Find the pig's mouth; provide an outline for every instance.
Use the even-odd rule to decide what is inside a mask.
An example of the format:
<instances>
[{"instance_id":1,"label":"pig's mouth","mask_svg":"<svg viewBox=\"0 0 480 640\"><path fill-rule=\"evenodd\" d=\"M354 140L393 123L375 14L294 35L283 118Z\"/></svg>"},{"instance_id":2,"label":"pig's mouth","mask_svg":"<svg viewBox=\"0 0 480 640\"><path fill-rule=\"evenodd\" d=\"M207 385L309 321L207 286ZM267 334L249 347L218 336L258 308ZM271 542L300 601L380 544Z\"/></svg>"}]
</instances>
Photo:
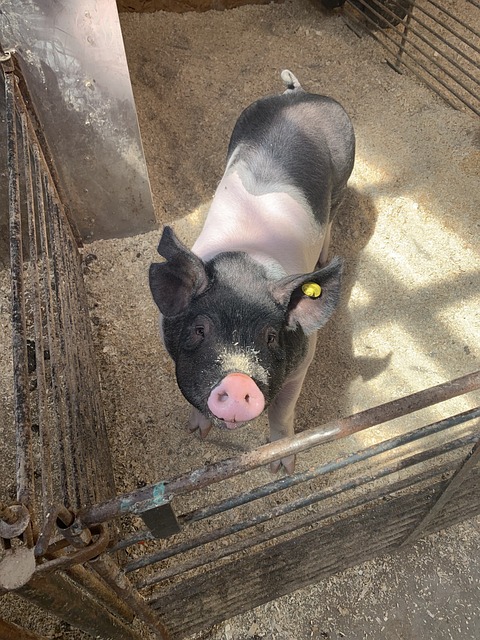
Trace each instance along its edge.
<instances>
[{"instance_id":1,"label":"pig's mouth","mask_svg":"<svg viewBox=\"0 0 480 640\"><path fill-rule=\"evenodd\" d=\"M223 423L227 429L232 430L243 426L248 423L244 421L238 421L240 422L234 421L223 421Z\"/></svg>"},{"instance_id":2,"label":"pig's mouth","mask_svg":"<svg viewBox=\"0 0 480 640\"><path fill-rule=\"evenodd\" d=\"M234 430L248 424L249 421L238 421L234 420L228 421L216 416L212 416L212 421L215 426L222 430L228 429L229 430Z\"/></svg>"}]
</instances>

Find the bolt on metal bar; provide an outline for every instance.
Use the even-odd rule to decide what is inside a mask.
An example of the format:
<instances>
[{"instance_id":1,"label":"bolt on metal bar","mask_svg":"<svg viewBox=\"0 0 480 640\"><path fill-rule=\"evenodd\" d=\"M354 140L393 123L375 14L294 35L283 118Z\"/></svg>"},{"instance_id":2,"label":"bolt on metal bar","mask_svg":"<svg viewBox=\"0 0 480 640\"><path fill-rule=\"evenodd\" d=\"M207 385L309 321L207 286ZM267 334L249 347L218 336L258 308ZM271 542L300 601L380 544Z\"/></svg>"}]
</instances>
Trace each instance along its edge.
<instances>
[{"instance_id":1,"label":"bolt on metal bar","mask_svg":"<svg viewBox=\"0 0 480 640\"><path fill-rule=\"evenodd\" d=\"M171 548L147 555L126 564L122 569L127 573L138 570L179 554L218 540L228 536L269 521L273 519L312 505L340 494L346 491L379 479L412 466L457 449L477 440L479 436L474 433L469 435L401 459L396 462L386 466L380 467L379 471L374 474L370 473L345 482L339 485L333 486L312 494L305 498L300 498L291 502L277 506L269 511L255 516L250 519L227 526L201 535L196 539L192 539L185 543L181 543Z\"/></svg>"},{"instance_id":2,"label":"bolt on metal bar","mask_svg":"<svg viewBox=\"0 0 480 640\"><path fill-rule=\"evenodd\" d=\"M136 505L140 502L162 500L178 495L186 494L210 484L214 481L224 480L265 465L288 455L296 454L324 443L346 437L363 430L439 403L480 388L480 370L456 379L352 415L346 418L334 420L324 425L260 447L254 451L245 453L240 456L209 465L180 476L168 483L162 482L149 485L136 491L120 495L110 500L80 510L76 517L80 527L107 521L119 516L135 512Z\"/></svg>"},{"instance_id":3,"label":"bolt on metal bar","mask_svg":"<svg viewBox=\"0 0 480 640\"><path fill-rule=\"evenodd\" d=\"M423 532L428 525L446 505L452 498L461 485L467 478L469 473L478 463L480 459L480 444L477 442L470 453L460 466L430 511L425 517L409 535L405 540L403 544L407 545L415 541Z\"/></svg>"},{"instance_id":4,"label":"bolt on metal bar","mask_svg":"<svg viewBox=\"0 0 480 640\"><path fill-rule=\"evenodd\" d=\"M14 386L14 400L16 435L17 501L28 507L33 515L35 498L31 424L28 387L29 383L28 375L26 341L26 325L24 295L22 237L22 227L20 207L20 194L18 164L15 91L15 80L13 62L10 60L3 65L5 86L7 143L9 232L10 236L10 256L12 280L12 337L14 378L16 382Z\"/></svg>"},{"instance_id":5,"label":"bolt on metal bar","mask_svg":"<svg viewBox=\"0 0 480 640\"><path fill-rule=\"evenodd\" d=\"M221 559L280 537L320 523L326 519L344 514L348 511L373 502L381 498L401 490L408 488L442 474L452 471L453 462L450 462L427 470L413 477L409 476L390 485L383 486L373 491L352 497L340 505L336 504L324 507L321 512L315 512L273 528L254 536L250 536L228 546L216 549L207 554L203 554L198 558L181 563L177 563L172 567L164 570L160 573L138 582L137 588L141 589L152 586L190 570L196 569ZM367 475L364 482L346 489L355 488L371 482ZM339 493L343 492L340 487Z\"/></svg>"}]
</instances>

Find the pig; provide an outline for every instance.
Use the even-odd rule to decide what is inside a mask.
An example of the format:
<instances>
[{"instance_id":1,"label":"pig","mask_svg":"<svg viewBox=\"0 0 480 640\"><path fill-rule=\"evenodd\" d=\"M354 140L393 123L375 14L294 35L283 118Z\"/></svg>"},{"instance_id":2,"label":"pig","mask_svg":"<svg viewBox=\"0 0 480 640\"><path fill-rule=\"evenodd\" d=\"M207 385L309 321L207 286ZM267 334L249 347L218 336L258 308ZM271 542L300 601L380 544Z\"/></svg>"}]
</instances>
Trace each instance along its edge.
<instances>
[{"instance_id":1,"label":"pig","mask_svg":"<svg viewBox=\"0 0 480 640\"><path fill-rule=\"evenodd\" d=\"M351 121L341 105L331 98L306 92L292 72L285 70L280 74L286 88L282 94L260 98L244 110L235 125L229 144L225 172L216 190L203 227L191 250L180 241L170 227L164 227L157 251L166 261L150 265L149 282L152 296L160 312L161 332L166 349L175 363L177 383L186 400L192 405L188 428L205 437L213 425L229 429L236 429L256 418L267 408L271 442L293 435L295 406L315 351L316 333L331 317L338 302L341 288L342 260L337 258L327 261L332 222L354 164L355 138ZM282 466L288 474L294 471L295 457L288 455L270 465L271 471L276 473Z\"/></svg>"}]
</instances>

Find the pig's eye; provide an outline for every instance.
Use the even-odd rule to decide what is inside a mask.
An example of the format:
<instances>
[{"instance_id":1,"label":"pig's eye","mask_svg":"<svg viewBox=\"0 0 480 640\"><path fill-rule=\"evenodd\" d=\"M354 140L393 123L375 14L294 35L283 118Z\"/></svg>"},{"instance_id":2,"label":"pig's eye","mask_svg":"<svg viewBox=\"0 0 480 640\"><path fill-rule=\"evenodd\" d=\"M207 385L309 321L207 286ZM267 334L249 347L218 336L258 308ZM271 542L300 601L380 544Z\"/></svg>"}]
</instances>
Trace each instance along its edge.
<instances>
[{"instance_id":1,"label":"pig's eye","mask_svg":"<svg viewBox=\"0 0 480 640\"><path fill-rule=\"evenodd\" d=\"M272 345L276 344L277 340L277 334L275 331L271 330L270 329L267 333L267 343L268 345Z\"/></svg>"},{"instance_id":2,"label":"pig's eye","mask_svg":"<svg viewBox=\"0 0 480 640\"><path fill-rule=\"evenodd\" d=\"M197 336L203 338L205 337L205 327L202 325L196 325L194 329L196 337Z\"/></svg>"}]
</instances>

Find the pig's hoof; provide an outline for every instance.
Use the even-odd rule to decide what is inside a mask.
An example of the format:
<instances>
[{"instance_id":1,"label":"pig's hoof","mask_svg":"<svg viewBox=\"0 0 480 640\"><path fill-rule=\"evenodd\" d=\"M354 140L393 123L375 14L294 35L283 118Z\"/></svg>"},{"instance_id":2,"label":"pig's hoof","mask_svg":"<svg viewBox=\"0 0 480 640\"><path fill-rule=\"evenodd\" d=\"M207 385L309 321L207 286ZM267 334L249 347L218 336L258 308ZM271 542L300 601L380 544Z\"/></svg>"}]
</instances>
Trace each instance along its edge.
<instances>
[{"instance_id":1,"label":"pig's hoof","mask_svg":"<svg viewBox=\"0 0 480 640\"><path fill-rule=\"evenodd\" d=\"M200 412L197 409L193 408L191 412L188 424L188 430L192 433L198 430L199 434L202 439L206 438L212 426L211 421L208 419Z\"/></svg>"},{"instance_id":2,"label":"pig's hoof","mask_svg":"<svg viewBox=\"0 0 480 640\"><path fill-rule=\"evenodd\" d=\"M279 472L279 470L283 467L287 474L292 474L295 469L295 455L292 455L270 463L270 471L275 474Z\"/></svg>"}]
</instances>

